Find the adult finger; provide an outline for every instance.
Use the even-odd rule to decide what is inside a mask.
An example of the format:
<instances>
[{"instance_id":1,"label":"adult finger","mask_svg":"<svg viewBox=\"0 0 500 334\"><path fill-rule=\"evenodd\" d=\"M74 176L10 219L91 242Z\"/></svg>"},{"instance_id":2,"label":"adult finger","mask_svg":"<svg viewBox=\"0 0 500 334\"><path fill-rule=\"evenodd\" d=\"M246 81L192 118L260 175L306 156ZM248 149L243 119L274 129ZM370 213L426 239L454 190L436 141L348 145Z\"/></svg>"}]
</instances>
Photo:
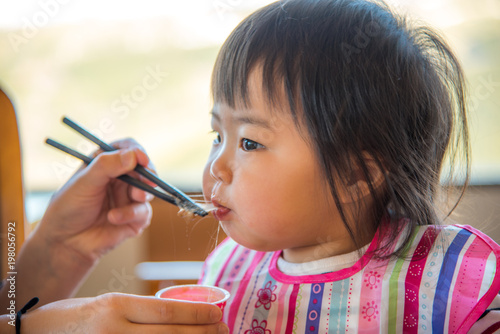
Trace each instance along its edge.
<instances>
[{"instance_id":1,"label":"adult finger","mask_svg":"<svg viewBox=\"0 0 500 334\"><path fill-rule=\"evenodd\" d=\"M133 186L131 186L129 190L129 196L131 200L138 202L148 202L152 201L155 197L151 194Z\"/></svg>"},{"instance_id":2,"label":"adult finger","mask_svg":"<svg viewBox=\"0 0 500 334\"><path fill-rule=\"evenodd\" d=\"M109 294L102 297L105 298L111 298L111 303L117 306L117 308L122 310L123 316L131 322L138 323L166 324L181 325L205 325L218 323L222 317L222 312L217 306L206 303L196 303L161 299L155 297L135 296L124 294Z\"/></svg>"},{"instance_id":3,"label":"adult finger","mask_svg":"<svg viewBox=\"0 0 500 334\"><path fill-rule=\"evenodd\" d=\"M126 224L137 222L142 222L149 223L152 216L152 210L151 205L147 202L143 203L132 203L128 205L111 209L108 213L108 220L112 223L117 225Z\"/></svg>"},{"instance_id":4,"label":"adult finger","mask_svg":"<svg viewBox=\"0 0 500 334\"><path fill-rule=\"evenodd\" d=\"M112 143L112 147L113 146L119 149L132 149L136 154L138 164L146 168L156 174L156 170L153 164L142 145L141 146L138 142L131 138L127 138L125 139L119 140Z\"/></svg>"},{"instance_id":5,"label":"adult finger","mask_svg":"<svg viewBox=\"0 0 500 334\"><path fill-rule=\"evenodd\" d=\"M225 334L229 333L228 327L224 323L220 322L219 323L207 325L155 325L133 324L129 324L122 330L120 332L125 334L146 333L154 334L159 333L163 334L167 333L174 334Z\"/></svg>"},{"instance_id":6,"label":"adult finger","mask_svg":"<svg viewBox=\"0 0 500 334\"><path fill-rule=\"evenodd\" d=\"M128 149L121 150L99 154L88 167L83 170L84 177L86 183L97 186L102 186L107 185L110 180L127 173L133 170L137 163L135 151Z\"/></svg>"}]
</instances>

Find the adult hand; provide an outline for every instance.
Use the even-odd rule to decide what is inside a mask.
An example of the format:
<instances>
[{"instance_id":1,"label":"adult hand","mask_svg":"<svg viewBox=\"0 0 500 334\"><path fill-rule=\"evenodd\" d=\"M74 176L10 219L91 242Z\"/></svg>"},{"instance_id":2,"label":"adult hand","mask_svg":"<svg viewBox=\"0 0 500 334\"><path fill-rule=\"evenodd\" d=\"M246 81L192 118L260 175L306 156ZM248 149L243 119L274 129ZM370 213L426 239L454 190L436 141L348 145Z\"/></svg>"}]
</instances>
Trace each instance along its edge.
<instances>
[{"instance_id":1,"label":"adult hand","mask_svg":"<svg viewBox=\"0 0 500 334\"><path fill-rule=\"evenodd\" d=\"M137 163L151 170L152 166L145 152L134 140L121 140L113 145L120 150L98 154L91 164L83 167L53 196L45 214L35 230L24 243L16 261L16 305L22 305L35 295L41 299L36 307L73 296L84 279L101 256L127 238L138 234L149 225L153 210L148 202L152 196L115 178L123 174L131 174ZM4 286L0 291L0 307L8 306L8 289Z\"/></svg>"},{"instance_id":2,"label":"adult hand","mask_svg":"<svg viewBox=\"0 0 500 334\"><path fill-rule=\"evenodd\" d=\"M92 298L80 298L63 300L48 304L33 311L29 311L22 318L22 331L28 333L154 333L228 333L227 326L221 322L222 313L217 306L209 304L164 300L158 298L115 293L111 293Z\"/></svg>"},{"instance_id":3,"label":"adult hand","mask_svg":"<svg viewBox=\"0 0 500 334\"><path fill-rule=\"evenodd\" d=\"M135 166L139 164L151 170L153 169L148 157L140 145L132 139L128 139L115 142L113 146L120 150L102 153L96 156L91 164L82 168L54 195L44 216L40 222L35 236L45 241L47 247L54 247L63 246L63 249L74 251L85 259L93 262L127 238L141 233L150 223L152 212L149 202L154 197L115 178L121 175L128 174L139 177L132 172Z\"/></svg>"}]
</instances>

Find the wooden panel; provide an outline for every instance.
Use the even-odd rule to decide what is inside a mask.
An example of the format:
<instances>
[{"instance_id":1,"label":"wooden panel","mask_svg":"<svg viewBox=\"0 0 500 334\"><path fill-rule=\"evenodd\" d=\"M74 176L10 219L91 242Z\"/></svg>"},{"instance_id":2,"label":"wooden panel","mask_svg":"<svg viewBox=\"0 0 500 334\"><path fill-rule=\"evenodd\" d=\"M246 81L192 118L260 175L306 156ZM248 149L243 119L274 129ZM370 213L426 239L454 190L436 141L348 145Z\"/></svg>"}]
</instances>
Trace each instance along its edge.
<instances>
[{"instance_id":1,"label":"wooden panel","mask_svg":"<svg viewBox=\"0 0 500 334\"><path fill-rule=\"evenodd\" d=\"M500 185L477 185L469 186L464 197L452 215L452 220L445 222L449 224L456 223L466 225L470 225L482 231L492 238L495 242L500 243Z\"/></svg>"},{"instance_id":2,"label":"wooden panel","mask_svg":"<svg viewBox=\"0 0 500 334\"><path fill-rule=\"evenodd\" d=\"M8 240L8 225L15 226L15 236L16 254L18 254L25 235L24 226L25 222L23 186L22 179L21 154L16 116L14 109L9 99L4 92L0 90L0 111L1 115L0 128L0 215L1 237L1 246L0 257L2 273L2 278L6 276L6 272L14 271L8 268L7 257L9 243Z\"/></svg>"}]
</instances>

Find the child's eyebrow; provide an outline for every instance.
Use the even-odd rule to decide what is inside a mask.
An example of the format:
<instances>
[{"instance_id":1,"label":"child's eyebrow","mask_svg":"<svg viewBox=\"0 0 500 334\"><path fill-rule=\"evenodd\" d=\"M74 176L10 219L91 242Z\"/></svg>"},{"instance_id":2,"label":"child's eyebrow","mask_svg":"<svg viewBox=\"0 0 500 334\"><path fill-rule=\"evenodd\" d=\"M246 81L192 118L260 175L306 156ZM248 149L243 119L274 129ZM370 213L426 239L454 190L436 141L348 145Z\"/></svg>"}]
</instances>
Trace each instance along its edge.
<instances>
[{"instance_id":1,"label":"child's eyebrow","mask_svg":"<svg viewBox=\"0 0 500 334\"><path fill-rule=\"evenodd\" d=\"M234 122L238 124L248 124L258 126L267 129L271 129L272 127L270 123L266 120L248 115L238 115L233 118ZM218 122L220 122L221 118L217 111L213 109L210 113L210 115Z\"/></svg>"},{"instance_id":2,"label":"child's eyebrow","mask_svg":"<svg viewBox=\"0 0 500 334\"><path fill-rule=\"evenodd\" d=\"M212 110L209 113L209 115L217 121L220 121L220 117L217 112L218 111Z\"/></svg>"},{"instance_id":3,"label":"child's eyebrow","mask_svg":"<svg viewBox=\"0 0 500 334\"><path fill-rule=\"evenodd\" d=\"M254 117L248 116L237 116L239 117L235 117L235 122L238 123L248 124L258 126L267 129L271 129L271 125L266 120Z\"/></svg>"}]
</instances>

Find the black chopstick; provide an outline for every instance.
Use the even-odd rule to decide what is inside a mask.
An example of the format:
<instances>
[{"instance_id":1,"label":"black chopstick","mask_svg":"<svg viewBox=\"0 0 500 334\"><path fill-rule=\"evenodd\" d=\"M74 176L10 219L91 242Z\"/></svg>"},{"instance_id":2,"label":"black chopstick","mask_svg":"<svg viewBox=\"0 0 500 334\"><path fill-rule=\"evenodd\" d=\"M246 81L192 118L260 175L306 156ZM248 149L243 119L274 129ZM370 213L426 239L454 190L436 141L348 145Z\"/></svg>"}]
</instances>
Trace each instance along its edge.
<instances>
[{"instance_id":1,"label":"black chopstick","mask_svg":"<svg viewBox=\"0 0 500 334\"><path fill-rule=\"evenodd\" d=\"M144 183L141 181L128 175L122 175L116 178L119 179L126 183L138 188L172 204L176 205L176 201L173 197L161 192L149 185ZM46 141L46 143L60 150L81 160L87 164L91 163L93 159L58 142L49 138Z\"/></svg>"},{"instance_id":2,"label":"black chopstick","mask_svg":"<svg viewBox=\"0 0 500 334\"><path fill-rule=\"evenodd\" d=\"M180 190L160 179L155 175L143 167L138 164L134 170L141 175L158 186L177 199L176 205L200 216L205 216L209 213L206 211ZM76 123L65 116L62 121L67 125L79 133L99 146L103 151L113 151L117 149L104 142Z\"/></svg>"}]
</instances>

